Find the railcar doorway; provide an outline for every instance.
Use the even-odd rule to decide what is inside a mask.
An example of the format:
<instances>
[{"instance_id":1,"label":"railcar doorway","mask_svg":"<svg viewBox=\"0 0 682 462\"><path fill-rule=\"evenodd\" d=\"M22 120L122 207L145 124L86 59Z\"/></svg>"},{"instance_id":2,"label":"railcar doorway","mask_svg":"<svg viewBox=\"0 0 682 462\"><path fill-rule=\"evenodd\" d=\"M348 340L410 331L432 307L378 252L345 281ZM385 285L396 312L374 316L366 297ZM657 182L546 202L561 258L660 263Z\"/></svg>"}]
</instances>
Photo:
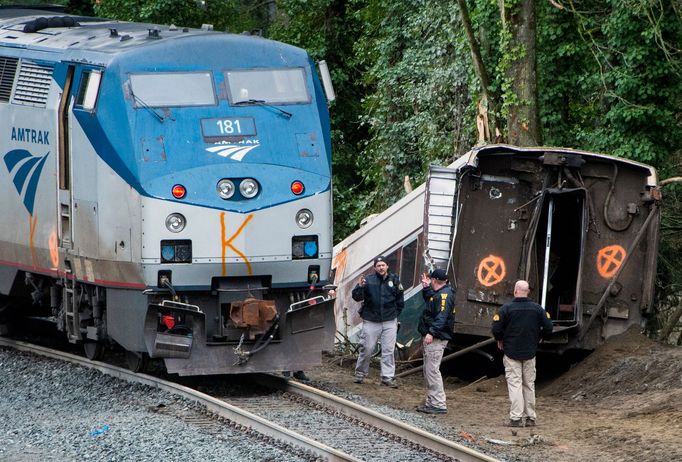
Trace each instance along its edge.
<instances>
[{"instance_id":1,"label":"railcar doorway","mask_svg":"<svg viewBox=\"0 0 682 462\"><path fill-rule=\"evenodd\" d=\"M586 204L586 193L584 189L562 190L547 190L544 195L541 213L538 223L534 241L536 252L535 265L537 272L538 301L551 316L556 325L570 326L576 324L580 318L581 270L585 242Z\"/></svg>"}]
</instances>

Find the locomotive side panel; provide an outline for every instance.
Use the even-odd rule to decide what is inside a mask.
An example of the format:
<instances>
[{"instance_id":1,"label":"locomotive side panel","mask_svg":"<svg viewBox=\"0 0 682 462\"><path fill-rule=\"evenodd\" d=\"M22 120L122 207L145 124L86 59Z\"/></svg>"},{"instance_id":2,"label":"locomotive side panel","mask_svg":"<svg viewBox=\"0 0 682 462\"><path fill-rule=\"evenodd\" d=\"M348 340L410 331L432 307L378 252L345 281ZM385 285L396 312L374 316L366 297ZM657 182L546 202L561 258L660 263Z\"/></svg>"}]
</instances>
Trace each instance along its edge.
<instances>
[{"instance_id":1,"label":"locomotive side panel","mask_svg":"<svg viewBox=\"0 0 682 462\"><path fill-rule=\"evenodd\" d=\"M57 247L56 172L58 131L56 123L56 110L59 96L58 87L52 78L53 63L29 58L21 58L0 52L3 63L14 62L16 71L11 73L6 67L3 76L3 84L10 82L12 90L0 103L0 118L3 122L0 134L0 214L6 218L0 224L0 261L7 266L19 269L30 268L44 274L55 274L59 266Z\"/></svg>"}]
</instances>

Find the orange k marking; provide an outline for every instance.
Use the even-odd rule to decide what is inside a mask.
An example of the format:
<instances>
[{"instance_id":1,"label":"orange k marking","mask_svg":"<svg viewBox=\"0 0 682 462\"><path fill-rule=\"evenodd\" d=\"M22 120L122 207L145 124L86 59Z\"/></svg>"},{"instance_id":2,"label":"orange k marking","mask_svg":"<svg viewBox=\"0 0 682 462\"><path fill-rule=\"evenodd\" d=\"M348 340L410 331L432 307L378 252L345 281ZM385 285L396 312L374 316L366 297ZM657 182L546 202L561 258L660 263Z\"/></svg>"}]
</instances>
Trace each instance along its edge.
<instances>
[{"instance_id":1,"label":"orange k marking","mask_svg":"<svg viewBox=\"0 0 682 462\"><path fill-rule=\"evenodd\" d=\"M226 228L224 220L225 212L220 212L221 232L222 256L222 276L226 276L227 273L226 268L226 249L229 248L241 258L245 263L247 267L247 271L249 275L252 275L252 267L246 256L238 249L232 245L233 240L239 235L253 217L253 214L249 214L234 234L227 240L225 240L226 234Z\"/></svg>"}]
</instances>

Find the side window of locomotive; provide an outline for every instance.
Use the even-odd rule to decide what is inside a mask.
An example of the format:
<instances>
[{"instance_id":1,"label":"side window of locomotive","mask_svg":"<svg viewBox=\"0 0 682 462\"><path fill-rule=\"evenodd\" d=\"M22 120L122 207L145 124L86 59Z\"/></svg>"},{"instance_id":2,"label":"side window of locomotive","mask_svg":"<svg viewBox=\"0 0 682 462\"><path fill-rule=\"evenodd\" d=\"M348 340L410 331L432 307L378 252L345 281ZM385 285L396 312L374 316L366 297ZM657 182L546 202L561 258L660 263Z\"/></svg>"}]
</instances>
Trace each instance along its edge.
<instances>
[{"instance_id":1,"label":"side window of locomotive","mask_svg":"<svg viewBox=\"0 0 682 462\"><path fill-rule=\"evenodd\" d=\"M265 69L231 70L225 72L225 79L227 83L230 104L261 103L292 104L305 104L310 103L311 99L306 83L305 72L303 68L290 68L288 69Z\"/></svg>"},{"instance_id":2,"label":"side window of locomotive","mask_svg":"<svg viewBox=\"0 0 682 462\"><path fill-rule=\"evenodd\" d=\"M91 111L95 108L99 91L102 74L102 71L96 70L84 71L82 75L75 104L76 107L86 110Z\"/></svg>"},{"instance_id":3,"label":"side window of locomotive","mask_svg":"<svg viewBox=\"0 0 682 462\"><path fill-rule=\"evenodd\" d=\"M176 107L199 106L215 106L217 102L212 76L210 72L175 72L173 73L148 73L130 74L130 85L135 107Z\"/></svg>"}]
</instances>

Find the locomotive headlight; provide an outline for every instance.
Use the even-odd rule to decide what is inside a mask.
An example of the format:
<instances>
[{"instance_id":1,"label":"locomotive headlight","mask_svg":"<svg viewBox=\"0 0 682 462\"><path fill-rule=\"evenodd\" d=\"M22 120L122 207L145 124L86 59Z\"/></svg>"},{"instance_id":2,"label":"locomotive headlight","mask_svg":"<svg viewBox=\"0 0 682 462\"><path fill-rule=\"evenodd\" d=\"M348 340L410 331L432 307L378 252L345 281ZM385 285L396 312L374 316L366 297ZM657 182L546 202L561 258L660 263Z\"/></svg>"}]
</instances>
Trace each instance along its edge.
<instances>
[{"instance_id":1,"label":"locomotive headlight","mask_svg":"<svg viewBox=\"0 0 682 462\"><path fill-rule=\"evenodd\" d=\"M182 215L178 213L174 213L169 215L166 219L165 223L167 228L170 232L177 233L181 232L185 228L186 224L186 218Z\"/></svg>"},{"instance_id":2,"label":"locomotive headlight","mask_svg":"<svg viewBox=\"0 0 682 462\"><path fill-rule=\"evenodd\" d=\"M221 198L225 199L229 199L234 195L235 189L235 185L231 180L227 179L223 179L218 182L216 189L218 193Z\"/></svg>"},{"instance_id":3,"label":"locomotive headlight","mask_svg":"<svg viewBox=\"0 0 682 462\"><path fill-rule=\"evenodd\" d=\"M240 192L242 196L248 199L255 197L258 194L259 190L258 184L255 180L250 178L245 178L247 179L242 180L240 184Z\"/></svg>"},{"instance_id":4,"label":"locomotive headlight","mask_svg":"<svg viewBox=\"0 0 682 462\"><path fill-rule=\"evenodd\" d=\"M296 222L299 227L304 229L309 227L312 225L314 218L313 214L310 210L306 209L301 209L296 215Z\"/></svg>"}]
</instances>

